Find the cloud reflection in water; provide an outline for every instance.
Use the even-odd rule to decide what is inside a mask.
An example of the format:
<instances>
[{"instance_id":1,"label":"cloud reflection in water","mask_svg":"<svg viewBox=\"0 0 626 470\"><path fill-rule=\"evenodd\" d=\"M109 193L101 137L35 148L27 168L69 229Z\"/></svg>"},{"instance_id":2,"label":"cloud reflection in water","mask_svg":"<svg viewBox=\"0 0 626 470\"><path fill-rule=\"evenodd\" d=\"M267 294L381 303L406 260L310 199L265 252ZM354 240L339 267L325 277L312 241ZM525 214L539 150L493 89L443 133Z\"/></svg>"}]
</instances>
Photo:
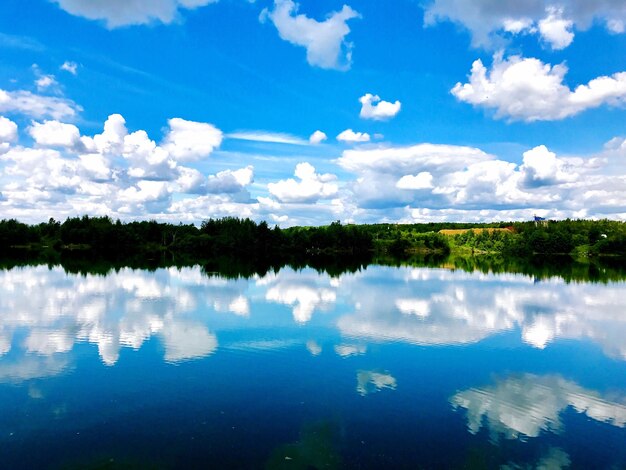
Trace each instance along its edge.
<instances>
[{"instance_id":1,"label":"cloud reflection in water","mask_svg":"<svg viewBox=\"0 0 626 470\"><path fill-rule=\"evenodd\" d=\"M442 269L401 269L380 267L346 279L343 285L354 304L359 306L353 314L342 316L338 322L338 327L345 336L378 341L400 341L424 345L454 345L475 343L495 334L520 328L522 341L534 347L544 348L556 338L582 339L587 338L601 345L608 355L626 360L626 318L623 314L626 309L626 286L622 283L604 285L596 284L569 284L559 279L536 284L527 276L510 274L500 275L461 272Z\"/></svg>"},{"instance_id":2,"label":"cloud reflection in water","mask_svg":"<svg viewBox=\"0 0 626 470\"><path fill-rule=\"evenodd\" d=\"M199 268L161 269L154 272L124 269L104 275L67 275L60 267L39 266L0 271L0 356L4 356L2 367L23 362L29 378L45 361L36 367L13 356L46 357L70 354L78 341L96 345L103 363L113 365L118 361L121 348L139 349L149 338L157 337L163 345L165 361L175 362L208 356L217 350L219 329L209 324L230 322L228 328L251 331L255 324L263 323L263 337L238 338L239 344L222 344L225 349L283 349L300 343L314 355L322 353L321 338L303 330L301 338L291 330L281 329L286 319L280 309L263 310L263 304L287 305L292 309L293 324L306 328L317 312L351 312L316 317L316 328L323 324L330 332L337 329L344 338L334 341L334 351L342 357L365 353L368 341L399 341L423 345L471 345L497 333L519 330L521 340L536 348L544 348L556 338L589 339L600 345L609 356L626 360L626 316L626 296L624 283L598 284L568 284L558 278L534 285L532 278L523 275L470 273L440 269L371 266L365 270L335 278L308 269L297 271L286 269L261 277L233 280L205 276ZM62 370L55 364L50 370Z\"/></svg>"},{"instance_id":3,"label":"cloud reflection in water","mask_svg":"<svg viewBox=\"0 0 626 470\"><path fill-rule=\"evenodd\" d=\"M602 397L598 392L586 389L557 375L538 376L531 374L524 374L497 381L495 385L468 389L456 394L449 400L455 409L462 408L467 411L468 430L475 435L484 424L483 417L493 436L502 435L510 439L539 436L542 431L560 432L561 427L560 414L570 406L579 413L584 413L591 419L622 428L626 426L626 400L612 401Z\"/></svg>"}]
</instances>

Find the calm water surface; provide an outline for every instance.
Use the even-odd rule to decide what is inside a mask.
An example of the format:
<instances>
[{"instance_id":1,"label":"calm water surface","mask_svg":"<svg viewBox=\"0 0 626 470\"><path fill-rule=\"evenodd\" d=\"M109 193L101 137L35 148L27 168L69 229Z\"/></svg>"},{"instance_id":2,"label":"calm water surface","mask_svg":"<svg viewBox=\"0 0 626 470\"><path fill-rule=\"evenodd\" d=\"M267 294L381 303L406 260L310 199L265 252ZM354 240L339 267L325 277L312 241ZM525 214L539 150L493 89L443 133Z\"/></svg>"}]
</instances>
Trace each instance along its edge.
<instances>
[{"instance_id":1,"label":"calm water surface","mask_svg":"<svg viewBox=\"0 0 626 470\"><path fill-rule=\"evenodd\" d=\"M519 274L488 274L429 268L371 266L359 272L333 277L308 269L296 271L287 268L268 275L236 280L207 275L198 268L112 271L105 276L68 274L60 267L39 266L0 271L0 467L10 469L71 468L626 468L626 282L568 283L558 277L542 280Z\"/></svg>"}]
</instances>

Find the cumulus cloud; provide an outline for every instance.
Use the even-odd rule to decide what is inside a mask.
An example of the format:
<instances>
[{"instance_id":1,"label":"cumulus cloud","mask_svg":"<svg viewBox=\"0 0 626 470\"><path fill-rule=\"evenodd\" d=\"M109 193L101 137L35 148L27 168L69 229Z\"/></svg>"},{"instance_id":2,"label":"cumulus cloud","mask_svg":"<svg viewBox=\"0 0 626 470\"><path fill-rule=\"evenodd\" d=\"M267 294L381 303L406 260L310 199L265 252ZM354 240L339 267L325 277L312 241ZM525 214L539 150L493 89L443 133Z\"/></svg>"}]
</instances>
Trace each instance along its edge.
<instances>
[{"instance_id":1,"label":"cumulus cloud","mask_svg":"<svg viewBox=\"0 0 626 470\"><path fill-rule=\"evenodd\" d=\"M151 139L144 130L129 132L122 115L112 115L106 120L102 133L91 136L81 136L77 126L55 120L40 122L33 121L27 130L34 142L34 148L15 146L0 142L3 155L0 163L3 173L13 176L1 186L4 209L23 220L45 220L52 207L59 217L88 213L92 215L109 215L122 218L166 217L170 220L194 222L205 219L208 208L215 214L251 216L254 204L245 188L253 182L253 169L250 165L239 169L219 171L215 174L201 173L198 169L183 165L186 161L201 158L212 152L221 139L221 132L211 124L172 119L160 144ZM177 203L172 203L175 195L211 195L211 203L207 205L208 199L192 202L182 199ZM7 137L11 137L10 125L6 123Z\"/></svg>"},{"instance_id":2,"label":"cumulus cloud","mask_svg":"<svg viewBox=\"0 0 626 470\"><path fill-rule=\"evenodd\" d=\"M266 9L261 15L261 19L269 18L276 27L281 38L295 45L305 47L307 52L307 60L310 65L326 69L346 70L350 68L352 57L352 43L346 41L346 37L350 31L347 21L360 17L359 13L345 4L341 11L330 13L324 21L319 21L298 13L298 5L292 0L274 0L274 8L270 11Z\"/></svg>"},{"instance_id":3,"label":"cumulus cloud","mask_svg":"<svg viewBox=\"0 0 626 470\"><path fill-rule=\"evenodd\" d=\"M211 124L199 122L189 121L179 118L173 118L168 120L169 130L164 139L162 146L167 151L176 159L180 161L191 161L200 159L209 155L215 148L219 147L222 141L223 135L221 131Z\"/></svg>"},{"instance_id":4,"label":"cumulus cloud","mask_svg":"<svg viewBox=\"0 0 626 470\"><path fill-rule=\"evenodd\" d=\"M441 207L460 204L477 203L479 195L493 205L503 202L493 198L497 185L501 185L497 194L506 193L507 188L516 189L516 182L512 178L516 164L501 161L477 148L431 144L419 144L408 147L387 147L346 150L337 161L340 166L349 171L356 173L357 177L351 188L360 205L367 208L388 208L416 204L429 207Z\"/></svg>"},{"instance_id":5,"label":"cumulus cloud","mask_svg":"<svg viewBox=\"0 0 626 470\"><path fill-rule=\"evenodd\" d=\"M17 113L38 119L49 117L58 120L75 117L82 109L79 105L68 99L64 98L39 95L31 92L22 90L14 91L7 91L0 89L0 113Z\"/></svg>"},{"instance_id":6,"label":"cumulus cloud","mask_svg":"<svg viewBox=\"0 0 626 470\"><path fill-rule=\"evenodd\" d=\"M537 0L522 2L507 0L495 2L488 0L434 0L425 7L425 25L432 25L442 21L450 21L463 25L472 35L472 45L476 47L489 47L502 45L509 34L536 34L554 49L561 49L570 45L574 37L574 30L585 30L595 23L603 23L609 32L618 34L624 32L624 23L626 19L626 5L620 1L591 2L584 0L564 0L557 2L550 0Z\"/></svg>"},{"instance_id":7,"label":"cumulus cloud","mask_svg":"<svg viewBox=\"0 0 626 470\"><path fill-rule=\"evenodd\" d=\"M381 99L378 95L374 95L367 93L359 99L361 106L360 117L364 119L383 120L391 119L399 113L401 108L401 103L397 100L393 103L381 100Z\"/></svg>"},{"instance_id":8,"label":"cumulus cloud","mask_svg":"<svg viewBox=\"0 0 626 470\"><path fill-rule=\"evenodd\" d=\"M547 16L538 22L538 29L543 39L550 44L553 49L558 50L568 47L572 42L574 38L574 34L570 31L574 22L563 18L563 9L555 7L547 7Z\"/></svg>"},{"instance_id":9,"label":"cumulus cloud","mask_svg":"<svg viewBox=\"0 0 626 470\"><path fill-rule=\"evenodd\" d=\"M593 79L586 84L578 85L573 91L564 83L567 67L563 64L554 65L544 64L540 59L515 56L504 58L500 52L494 56L491 70L487 70L479 58L473 63L468 83L457 83L450 92L459 100L479 107L495 110L495 117L526 122L560 120L603 105L620 106L626 102L626 72L615 73L611 76L603 76Z\"/></svg>"},{"instance_id":10,"label":"cumulus cloud","mask_svg":"<svg viewBox=\"0 0 626 470\"><path fill-rule=\"evenodd\" d=\"M561 182L572 181L576 179L577 173L568 170L566 162L558 158L554 152L550 152L543 144L523 153L523 164L520 168L526 185L531 186L539 186L549 184L555 184Z\"/></svg>"},{"instance_id":11,"label":"cumulus cloud","mask_svg":"<svg viewBox=\"0 0 626 470\"><path fill-rule=\"evenodd\" d=\"M314 145L319 144L324 141L327 140L327 135L323 132L319 130L314 131L309 138L309 142Z\"/></svg>"},{"instance_id":12,"label":"cumulus cloud","mask_svg":"<svg viewBox=\"0 0 626 470\"><path fill-rule=\"evenodd\" d=\"M96 152L102 154L114 154L123 152L124 140L128 133L125 119L119 114L111 114L106 120L103 127L103 132L92 137L83 137L81 140L90 152Z\"/></svg>"},{"instance_id":13,"label":"cumulus cloud","mask_svg":"<svg viewBox=\"0 0 626 470\"><path fill-rule=\"evenodd\" d=\"M245 187L249 185L253 182L254 174L252 165L234 171L230 170L221 171L214 175L209 176L207 183L207 191L210 193L235 193L240 191Z\"/></svg>"},{"instance_id":14,"label":"cumulus cloud","mask_svg":"<svg viewBox=\"0 0 626 470\"><path fill-rule=\"evenodd\" d=\"M412 190L433 188L433 178L430 172L424 171L426 172L421 172L416 175L405 175L400 178L396 184L396 187L400 189L407 189Z\"/></svg>"},{"instance_id":15,"label":"cumulus cloud","mask_svg":"<svg viewBox=\"0 0 626 470\"><path fill-rule=\"evenodd\" d=\"M370 135L367 133L355 132L351 129L347 129L340 133L336 138L339 141L348 143L365 142L370 141Z\"/></svg>"},{"instance_id":16,"label":"cumulus cloud","mask_svg":"<svg viewBox=\"0 0 626 470\"><path fill-rule=\"evenodd\" d=\"M75 125L63 123L55 120L49 120L42 123L34 122L27 130L37 145L45 147L66 147L71 148L75 147L81 143L79 130Z\"/></svg>"},{"instance_id":17,"label":"cumulus cloud","mask_svg":"<svg viewBox=\"0 0 626 470\"><path fill-rule=\"evenodd\" d=\"M12 121L4 116L0 116L0 154L7 150L11 143L16 141L18 136L18 128L17 124Z\"/></svg>"},{"instance_id":18,"label":"cumulus cloud","mask_svg":"<svg viewBox=\"0 0 626 470\"><path fill-rule=\"evenodd\" d=\"M122 155L129 165L128 170L128 175L134 178L140 179L169 180L174 178L176 174L177 163L175 158L164 148L156 144L154 140L150 139L147 133L143 130L139 130L124 136L123 140Z\"/></svg>"},{"instance_id":19,"label":"cumulus cloud","mask_svg":"<svg viewBox=\"0 0 626 470\"><path fill-rule=\"evenodd\" d=\"M160 22L165 24L170 23L177 19L181 9L194 9L212 3L218 0L99 0L86 2L82 0L53 0L61 8L72 15L79 16L92 20L103 20L109 29L123 26L144 24Z\"/></svg>"},{"instance_id":20,"label":"cumulus cloud","mask_svg":"<svg viewBox=\"0 0 626 470\"><path fill-rule=\"evenodd\" d=\"M2 211L7 216L35 222L47 219L52 209L60 218L85 213L123 218L156 218L160 220L198 222L208 217L241 216L279 223L283 226L302 224L324 224L334 220L361 222L437 222L451 220L483 221L488 220L524 220L534 213L552 218L595 217L624 218L626 149L623 139L614 139L600 152L582 157L558 155L544 146L528 149L515 164L476 148L435 144L419 144L405 147L373 146L346 149L335 163L343 170L341 180L333 173L319 174L310 163L298 164L293 178L256 176L251 164L224 168L223 153L200 164L191 161L216 150L221 132L210 124L181 120L166 128L163 139L155 140L142 129L130 132L122 115L112 115L106 120L102 133L82 136L76 126L54 119L35 121L25 130L33 139L32 148L17 144L17 126L5 122L5 142L0 142L0 171L6 176L0 185ZM263 161L274 161L273 157L253 156ZM219 166L214 171L206 171L214 164Z\"/></svg>"},{"instance_id":21,"label":"cumulus cloud","mask_svg":"<svg viewBox=\"0 0 626 470\"><path fill-rule=\"evenodd\" d=\"M592 211L598 213L613 213L620 218L619 204L625 200L623 185L624 165L620 166L626 149L615 143L616 148L583 158L556 155L544 146L537 146L524 153L521 165L500 159L477 148L434 144L422 144L406 147L387 147L352 149L345 150L337 162L344 170L354 173L356 178L345 186L350 192L352 202L358 207L375 215L378 209L385 212L377 215L411 222L429 222L452 220L510 220L514 218L528 219L527 214L547 209L552 217L584 217ZM404 220L401 207L409 217Z\"/></svg>"},{"instance_id":22,"label":"cumulus cloud","mask_svg":"<svg viewBox=\"0 0 626 470\"><path fill-rule=\"evenodd\" d=\"M338 187L335 182L337 178L332 174L318 174L313 166L307 162L297 164L294 174L301 181L297 181L292 178L268 184L268 191L281 202L292 203L300 202L301 203L307 202L311 203L323 198L329 198L338 193Z\"/></svg>"},{"instance_id":23,"label":"cumulus cloud","mask_svg":"<svg viewBox=\"0 0 626 470\"><path fill-rule=\"evenodd\" d=\"M66 61L60 66L60 70L61 70L65 71L73 75L77 75L78 64L74 62L70 61Z\"/></svg>"}]
</instances>

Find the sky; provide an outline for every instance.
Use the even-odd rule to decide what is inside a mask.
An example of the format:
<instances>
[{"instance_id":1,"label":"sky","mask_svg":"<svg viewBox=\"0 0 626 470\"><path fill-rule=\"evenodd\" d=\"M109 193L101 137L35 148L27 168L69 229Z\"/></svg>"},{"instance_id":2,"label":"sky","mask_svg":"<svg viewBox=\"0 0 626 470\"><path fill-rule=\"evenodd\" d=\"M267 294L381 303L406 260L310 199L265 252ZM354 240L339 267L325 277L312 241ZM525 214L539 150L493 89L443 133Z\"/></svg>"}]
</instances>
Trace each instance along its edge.
<instances>
[{"instance_id":1,"label":"sky","mask_svg":"<svg viewBox=\"0 0 626 470\"><path fill-rule=\"evenodd\" d=\"M32 223L80 215L190 223L226 216L246 217L282 226L342 223L414 223L448 221L478 222L529 220L535 215L551 218L605 218L626 220L626 0L500 0L344 0L134 0L3 0L0 6L0 217Z\"/></svg>"}]
</instances>

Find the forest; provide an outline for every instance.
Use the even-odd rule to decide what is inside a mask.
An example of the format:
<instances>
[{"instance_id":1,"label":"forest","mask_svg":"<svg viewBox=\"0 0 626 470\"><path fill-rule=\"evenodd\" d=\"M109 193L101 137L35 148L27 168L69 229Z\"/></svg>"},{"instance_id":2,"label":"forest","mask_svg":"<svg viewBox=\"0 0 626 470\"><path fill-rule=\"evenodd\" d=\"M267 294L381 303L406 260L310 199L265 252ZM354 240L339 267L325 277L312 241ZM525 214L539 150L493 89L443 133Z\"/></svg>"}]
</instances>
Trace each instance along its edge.
<instances>
[{"instance_id":1,"label":"forest","mask_svg":"<svg viewBox=\"0 0 626 470\"><path fill-rule=\"evenodd\" d=\"M46 222L30 225L12 219L0 221L0 252L19 250L54 253L84 252L114 259L165 255L204 260L235 259L266 261L270 264L316 257L337 257L365 259L374 255L387 255L404 257L417 253L499 254L508 256L525 257L539 254L548 255L566 254L576 257L611 256L626 256L626 223L608 220L566 220L541 222L502 222L487 224L455 223L398 224L342 224L338 221L325 226L281 228L252 220L232 217L205 220L201 225L160 223L156 221L123 222L106 217L85 217L71 217L62 222L51 218Z\"/></svg>"}]
</instances>

